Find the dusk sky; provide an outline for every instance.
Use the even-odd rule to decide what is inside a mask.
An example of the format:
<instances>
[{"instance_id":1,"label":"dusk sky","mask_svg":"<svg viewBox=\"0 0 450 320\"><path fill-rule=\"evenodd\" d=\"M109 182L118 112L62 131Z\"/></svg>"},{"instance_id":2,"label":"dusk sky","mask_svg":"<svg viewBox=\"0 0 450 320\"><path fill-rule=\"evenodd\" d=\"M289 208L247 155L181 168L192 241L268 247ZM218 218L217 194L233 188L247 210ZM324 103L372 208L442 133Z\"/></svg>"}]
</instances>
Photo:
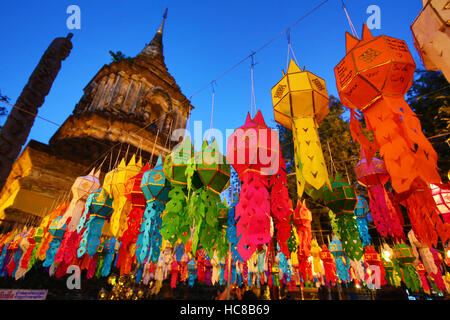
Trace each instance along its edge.
<instances>
[{"instance_id":1,"label":"dusk sky","mask_svg":"<svg viewBox=\"0 0 450 320\"><path fill-rule=\"evenodd\" d=\"M246 1L151 1L83 0L61 1L16 1L2 1L0 8L0 35L2 42L0 53L0 91L14 103L45 50L55 37L64 37L70 32L75 33L72 42L74 47L69 57L63 62L62 67L44 104L39 110L39 115L60 124L71 114L74 107L83 94L83 89L103 65L111 62L109 50L120 51L129 56L135 57L153 37L160 23L164 9L168 6L168 15L163 36L165 63L183 92L188 98L252 52L258 49L324 0ZM340 0L330 0L316 11L293 27L290 31L292 46L301 68L305 66L310 71L325 79L329 95L337 95L333 68L345 56L345 31L351 31ZM371 15L365 12L370 5L378 5L381 10L381 30L371 30L374 35L385 34L406 41L418 66L422 66L418 55L413 46L410 25L421 10L422 0L346 0L345 4L358 33L361 34L362 25ZM214 127L223 131L241 126L250 108L251 89L250 72L250 58L217 81L214 110ZM261 110L268 125L275 126L270 91L282 76L281 69L286 69L287 47L286 35L284 34L255 55L254 83L257 108ZM209 129L212 91L209 87L192 98L191 103L195 107L190 122L203 120L203 130ZM29 138L46 143L58 128L54 125L37 118ZM66 25L68 5L77 4L81 10L81 30L69 30ZM0 125L6 120L2 117Z\"/></svg>"}]
</instances>

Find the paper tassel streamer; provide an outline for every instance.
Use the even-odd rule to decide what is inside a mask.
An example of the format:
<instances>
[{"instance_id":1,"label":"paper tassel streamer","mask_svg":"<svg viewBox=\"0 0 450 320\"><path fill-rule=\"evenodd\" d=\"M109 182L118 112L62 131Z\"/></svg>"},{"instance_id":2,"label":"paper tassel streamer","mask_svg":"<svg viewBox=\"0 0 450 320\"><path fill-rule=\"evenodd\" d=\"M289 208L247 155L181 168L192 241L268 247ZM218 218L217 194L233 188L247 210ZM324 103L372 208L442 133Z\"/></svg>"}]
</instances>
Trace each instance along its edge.
<instances>
[{"instance_id":1,"label":"paper tassel streamer","mask_svg":"<svg viewBox=\"0 0 450 320\"><path fill-rule=\"evenodd\" d=\"M370 201L369 204L372 217L378 232L384 237L390 236L395 239L399 240L404 239L403 227L395 208L384 187L384 185L389 181L389 175L385 167L384 162L374 157L370 159L366 158L364 148L361 151L361 159L355 167L355 171L358 181L358 183L367 188Z\"/></svg>"},{"instance_id":2,"label":"paper tassel streamer","mask_svg":"<svg viewBox=\"0 0 450 320\"><path fill-rule=\"evenodd\" d=\"M326 244L322 245L321 250L319 254L321 259L323 263L325 280L327 286L331 285L330 284L334 285L338 282L336 266L333 255L331 253L328 249L326 245L324 245Z\"/></svg>"},{"instance_id":3,"label":"paper tassel streamer","mask_svg":"<svg viewBox=\"0 0 450 320\"><path fill-rule=\"evenodd\" d=\"M363 250L356 220L354 217L354 212L357 200L354 188L343 181L339 174L337 174L334 181L332 181L332 191L326 186L324 190L324 199L325 203L333 212L336 216L337 224L343 247L346 254L350 259L359 260L363 254Z\"/></svg>"},{"instance_id":4,"label":"paper tassel streamer","mask_svg":"<svg viewBox=\"0 0 450 320\"><path fill-rule=\"evenodd\" d=\"M325 81L308 71L301 71L294 61L291 60L286 74L283 74L283 78L271 90L275 119L279 123L283 126L292 130L294 141L298 198L301 199L306 183L312 186L317 190L326 185L330 186L330 183L317 130L319 123L325 118L329 111L328 105L329 101Z\"/></svg>"},{"instance_id":5,"label":"paper tassel streamer","mask_svg":"<svg viewBox=\"0 0 450 320\"><path fill-rule=\"evenodd\" d=\"M227 232L227 239L230 245L231 249L231 254L234 261L240 260L243 261L239 254L238 250L237 249L238 242L239 240L237 236L236 225L239 219L235 219L235 208L238 202L239 198L237 192L234 196L233 201L228 211Z\"/></svg>"},{"instance_id":6,"label":"paper tassel streamer","mask_svg":"<svg viewBox=\"0 0 450 320\"><path fill-rule=\"evenodd\" d=\"M412 229L408 234L408 238L412 249L412 253L413 253L416 259L415 264L417 265L420 259L422 262L427 273L432 274L437 273L437 268L432 254L430 250L427 245L418 241Z\"/></svg>"},{"instance_id":7,"label":"paper tassel streamer","mask_svg":"<svg viewBox=\"0 0 450 320\"><path fill-rule=\"evenodd\" d=\"M347 256L345 256L342 246L342 244L336 236L334 235L332 240L328 246L329 251L332 253L335 259L336 268L338 279L343 282L347 283L351 281L350 276L350 261Z\"/></svg>"},{"instance_id":8,"label":"paper tassel streamer","mask_svg":"<svg viewBox=\"0 0 450 320\"><path fill-rule=\"evenodd\" d=\"M379 268L379 272L380 280L379 285L382 286L386 284L386 273L383 262L379 253L375 250L373 246L369 245L365 247L365 250L364 257L366 264L366 270L370 269L370 266L375 266ZM375 275L376 277L376 272Z\"/></svg>"},{"instance_id":9,"label":"paper tassel streamer","mask_svg":"<svg viewBox=\"0 0 450 320\"><path fill-rule=\"evenodd\" d=\"M55 257L55 256L63 238L67 228L67 224L64 224L61 228L57 227L61 224L59 222L62 217L58 217L53 220L49 228L49 232L52 236L52 240L49 245L49 248L46 253L46 258L43 264L44 267L49 267L53 264ZM70 218L69 216L68 221Z\"/></svg>"},{"instance_id":10,"label":"paper tassel streamer","mask_svg":"<svg viewBox=\"0 0 450 320\"><path fill-rule=\"evenodd\" d=\"M113 260L114 258L115 249L116 241L114 237L112 239L108 240L105 244L104 249L105 255L101 272L101 277L106 277L110 274Z\"/></svg>"},{"instance_id":11,"label":"paper tassel streamer","mask_svg":"<svg viewBox=\"0 0 450 320\"><path fill-rule=\"evenodd\" d=\"M430 288L426 274L427 273L423 263L419 262L417 266L416 265L416 269L420 279L422 288L425 293L430 294Z\"/></svg>"}]
</instances>

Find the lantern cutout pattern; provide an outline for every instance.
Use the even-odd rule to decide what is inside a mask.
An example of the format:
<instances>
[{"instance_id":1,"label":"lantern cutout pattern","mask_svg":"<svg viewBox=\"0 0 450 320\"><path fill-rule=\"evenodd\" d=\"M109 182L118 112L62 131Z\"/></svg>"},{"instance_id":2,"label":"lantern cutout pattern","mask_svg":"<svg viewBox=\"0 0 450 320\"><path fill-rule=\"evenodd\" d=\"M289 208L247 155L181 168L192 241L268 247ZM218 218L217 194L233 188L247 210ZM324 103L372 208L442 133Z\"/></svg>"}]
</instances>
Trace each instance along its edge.
<instances>
[{"instance_id":1,"label":"lantern cutout pattern","mask_svg":"<svg viewBox=\"0 0 450 320\"><path fill-rule=\"evenodd\" d=\"M423 0L423 8L412 24L411 28L413 35L414 45L420 56L425 68L431 71L441 70L449 83L450 81L450 5L447 0Z\"/></svg>"},{"instance_id":2,"label":"lantern cutout pattern","mask_svg":"<svg viewBox=\"0 0 450 320\"><path fill-rule=\"evenodd\" d=\"M242 261L242 259L239 254L237 247L239 239L237 235L236 225L239 218L236 219L235 214L236 205L238 204L239 198L238 193L235 193L232 200L231 204L228 210L227 231L227 239L230 245L232 258L235 261L239 260Z\"/></svg>"},{"instance_id":3,"label":"lantern cutout pattern","mask_svg":"<svg viewBox=\"0 0 450 320\"><path fill-rule=\"evenodd\" d=\"M364 149L361 149L361 159L355 167L355 171L357 178L359 184L367 188L368 195L370 200L369 202L370 212L377 230L384 238L390 236L394 239L400 240L405 238L402 225L396 210L387 193L384 186L389 180L389 174L386 169L383 161L376 158L368 159L366 156Z\"/></svg>"},{"instance_id":4,"label":"lantern cutout pattern","mask_svg":"<svg viewBox=\"0 0 450 320\"><path fill-rule=\"evenodd\" d=\"M382 35L374 37L364 23L361 41L346 32L347 55L335 68L336 83L342 103L351 109L351 130L353 138L359 142L366 151L367 158L371 159L378 146L390 176L393 188L398 193L408 191L413 181L417 178L429 183L440 182L440 178L436 169L437 163L437 154L430 143L424 135L418 118L405 101L404 96L411 86L415 69L415 63L405 42L401 40ZM360 110L364 115L368 128L373 131L375 140L373 144L363 134L359 123L356 119L354 109Z\"/></svg>"},{"instance_id":5,"label":"lantern cutout pattern","mask_svg":"<svg viewBox=\"0 0 450 320\"><path fill-rule=\"evenodd\" d=\"M298 200L296 208L293 213L292 217L295 225L298 237L298 245L297 254L299 266L299 270L303 279L307 279L308 271L310 268L310 263L309 259L311 252L312 231L311 228L312 215L310 210L306 206L304 199L302 203Z\"/></svg>"},{"instance_id":6,"label":"lantern cutout pattern","mask_svg":"<svg viewBox=\"0 0 450 320\"><path fill-rule=\"evenodd\" d=\"M67 210L62 217L59 222L59 228L66 224L69 217L71 218L71 222L68 225L68 231L73 232L76 228L78 224L85 207L85 203L89 195L100 187L99 175L101 174L99 169L96 173L94 167L87 176L82 176L77 178L71 188L72 195L72 199L69 206Z\"/></svg>"},{"instance_id":7,"label":"lantern cutout pattern","mask_svg":"<svg viewBox=\"0 0 450 320\"><path fill-rule=\"evenodd\" d=\"M369 212L369 205L366 200L366 199L361 196L357 195L357 202L356 207L354 212L357 223L360 236L363 247L364 247L371 244L371 238L369 232L367 217L367 213Z\"/></svg>"},{"instance_id":8,"label":"lantern cutout pattern","mask_svg":"<svg viewBox=\"0 0 450 320\"><path fill-rule=\"evenodd\" d=\"M119 241L127 225L126 220L127 214L126 209L127 199L125 195L125 188L127 180L139 173L142 167L142 162L140 158L136 163L136 156L133 155L127 165L123 157L118 166L106 174L104 179L103 188L113 200L113 206L114 210L110 220L110 231Z\"/></svg>"},{"instance_id":9,"label":"lantern cutout pattern","mask_svg":"<svg viewBox=\"0 0 450 320\"><path fill-rule=\"evenodd\" d=\"M161 233L162 223L162 215L165 207L168 200L170 187L169 183L163 171L163 165L161 157L159 155L156 165L151 169L144 172L142 177L140 186L146 201L146 206L143 215L140 229L136 244L136 258L139 263L144 263L148 260L156 263L160 254L160 248L162 244L162 237Z\"/></svg>"},{"instance_id":10,"label":"lantern cutout pattern","mask_svg":"<svg viewBox=\"0 0 450 320\"><path fill-rule=\"evenodd\" d=\"M49 248L49 245L53 239L53 235L50 232L50 227L55 218L62 216L66 211L70 203L68 202L61 202L45 219L49 218L45 224L44 235L37 253L37 258L42 261L45 261L47 252Z\"/></svg>"},{"instance_id":11,"label":"lantern cutout pattern","mask_svg":"<svg viewBox=\"0 0 450 320\"><path fill-rule=\"evenodd\" d=\"M67 228L67 224L65 224L61 227L59 227L59 223L62 217L62 216L55 218L51 223L49 228L49 232L52 236L52 240L49 245L49 247L46 253L46 257L44 262L43 263L43 267L50 267L53 263L58 249L62 241Z\"/></svg>"},{"instance_id":12,"label":"lantern cutout pattern","mask_svg":"<svg viewBox=\"0 0 450 320\"><path fill-rule=\"evenodd\" d=\"M292 204L286 203L287 199L282 196L279 200L271 198L268 188L279 179L272 191L273 195L282 195L282 189L287 187L283 183L285 177L278 138L276 132L268 128L260 111L258 111L252 120L248 114L245 124L233 132L227 142L227 159L233 166L237 173L242 184L239 203L236 207L235 216L237 220L236 229L239 240L238 245L238 251L241 258L246 262L256 250L258 245L267 244L272 237L271 230L272 220L279 238L285 239L285 243L279 246L284 250L288 251L286 243L290 236L289 207L292 208ZM271 208L275 211L271 217ZM276 174L277 178L271 179ZM285 252L286 256L289 252Z\"/></svg>"},{"instance_id":13,"label":"lantern cutout pattern","mask_svg":"<svg viewBox=\"0 0 450 320\"><path fill-rule=\"evenodd\" d=\"M321 245L321 250L319 254L321 260L323 264L324 271L325 281L326 286L328 287L331 285L335 285L338 281L337 275L337 271L334 257L332 253L330 252L325 244Z\"/></svg>"},{"instance_id":14,"label":"lantern cutout pattern","mask_svg":"<svg viewBox=\"0 0 450 320\"><path fill-rule=\"evenodd\" d=\"M415 235L413 230L408 231L408 238L412 249L412 253L413 253L416 259L414 264L417 265L420 260L423 264L425 269L429 274L433 274L437 272L437 268L435 264L433 256L430 250L426 244L419 242Z\"/></svg>"},{"instance_id":15,"label":"lantern cutout pattern","mask_svg":"<svg viewBox=\"0 0 450 320\"><path fill-rule=\"evenodd\" d=\"M328 248L331 253L334 257L335 261L337 276L340 281L347 283L351 282L350 275L350 261L346 255L345 256L341 241L334 235L333 236L332 241L329 243Z\"/></svg>"},{"instance_id":16,"label":"lantern cutout pattern","mask_svg":"<svg viewBox=\"0 0 450 320\"><path fill-rule=\"evenodd\" d=\"M445 223L450 223L450 183L445 183L447 184L431 184L430 186L433 198L435 202L441 216Z\"/></svg>"},{"instance_id":17,"label":"lantern cutout pattern","mask_svg":"<svg viewBox=\"0 0 450 320\"><path fill-rule=\"evenodd\" d=\"M103 187L93 193L91 201L88 207L88 212L89 218L84 227L79 224L79 232L82 233L82 238L77 253L78 258L80 258L87 252L89 257L93 257L97 253L100 243L100 239L102 235L102 230L105 224L105 222L113 213L113 200Z\"/></svg>"},{"instance_id":18,"label":"lantern cutout pattern","mask_svg":"<svg viewBox=\"0 0 450 320\"><path fill-rule=\"evenodd\" d=\"M332 191L327 187L324 188L324 197L325 205L331 209L336 216L337 225L344 250L348 257L353 260L359 260L363 255L363 250L357 223L354 217L354 212L356 205L357 199L355 191L353 187L343 181L343 180L338 173L331 185Z\"/></svg>"},{"instance_id":19,"label":"lantern cutout pattern","mask_svg":"<svg viewBox=\"0 0 450 320\"><path fill-rule=\"evenodd\" d=\"M302 71L291 59L287 72L283 77L271 90L275 119L280 124L288 129L292 130L294 142L298 198L300 199L307 183L318 190L325 185L331 186L317 130L319 123L326 117L329 112L329 101L325 81L308 71Z\"/></svg>"},{"instance_id":20,"label":"lantern cutout pattern","mask_svg":"<svg viewBox=\"0 0 450 320\"><path fill-rule=\"evenodd\" d=\"M150 169L149 165L147 162L138 174L132 177L126 182L124 195L131 204L131 209L128 213L127 222L127 227L122 236L121 243L117 260L116 266L120 268L120 274L128 274L130 271L132 259L134 256L135 245L138 237L142 219L146 204L146 199L141 188L141 184L144 173Z\"/></svg>"},{"instance_id":21,"label":"lantern cutout pattern","mask_svg":"<svg viewBox=\"0 0 450 320\"><path fill-rule=\"evenodd\" d=\"M221 220L222 224L219 224L218 214L221 202L219 194L229 186L230 172L230 165L226 163L225 157L219 152L219 148L215 138L209 145L206 140L203 142L201 151L197 152L190 161L191 165L187 174L191 180L195 189L191 193L188 186L189 197L187 205L189 215L192 219L192 223L193 233L191 234L192 240L192 253L195 254L199 243L209 256L213 256L214 249L218 248L218 251L223 254L227 251L225 224L225 220Z\"/></svg>"},{"instance_id":22,"label":"lantern cutout pattern","mask_svg":"<svg viewBox=\"0 0 450 320\"><path fill-rule=\"evenodd\" d=\"M413 292L418 292L421 286L421 282L413 263L416 259L413 254L411 248L407 245L402 243L395 245L393 250L394 254L394 258L398 264L400 268L403 282L404 282L407 288Z\"/></svg>"},{"instance_id":23,"label":"lantern cutout pattern","mask_svg":"<svg viewBox=\"0 0 450 320\"><path fill-rule=\"evenodd\" d=\"M191 161L193 154L193 149L189 135L178 146L174 148L170 154L165 157L163 168L163 173L165 178L169 181L172 188L169 193L169 201L167 202L164 214L162 218L162 224L161 233L164 239L170 241L173 245L180 238L185 245L190 237L191 231L190 227L192 223L192 219L187 212L186 193L188 193L188 186L191 190L191 180L188 176L192 177L193 171Z\"/></svg>"},{"instance_id":24,"label":"lantern cutout pattern","mask_svg":"<svg viewBox=\"0 0 450 320\"><path fill-rule=\"evenodd\" d=\"M375 249L372 245L365 246L364 258L366 266L366 278L365 280L367 284L377 284L377 277L379 280L378 286L382 286L386 284L386 273L383 262L379 253Z\"/></svg>"}]
</instances>

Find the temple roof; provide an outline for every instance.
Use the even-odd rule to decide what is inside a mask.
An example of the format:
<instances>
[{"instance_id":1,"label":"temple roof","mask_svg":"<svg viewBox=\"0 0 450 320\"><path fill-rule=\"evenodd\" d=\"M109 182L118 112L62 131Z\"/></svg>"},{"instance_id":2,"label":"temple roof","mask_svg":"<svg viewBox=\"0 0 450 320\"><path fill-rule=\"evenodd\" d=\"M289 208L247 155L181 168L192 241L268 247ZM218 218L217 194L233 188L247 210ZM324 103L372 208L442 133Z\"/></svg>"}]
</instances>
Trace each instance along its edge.
<instances>
[{"instance_id":1,"label":"temple roof","mask_svg":"<svg viewBox=\"0 0 450 320\"><path fill-rule=\"evenodd\" d=\"M137 55L140 56L147 56L151 58L154 58L159 57L163 59L164 58L163 53L163 44L162 42L163 32L165 20L167 17L167 7L163 15L163 19L160 26L151 42L145 46L143 50Z\"/></svg>"}]
</instances>

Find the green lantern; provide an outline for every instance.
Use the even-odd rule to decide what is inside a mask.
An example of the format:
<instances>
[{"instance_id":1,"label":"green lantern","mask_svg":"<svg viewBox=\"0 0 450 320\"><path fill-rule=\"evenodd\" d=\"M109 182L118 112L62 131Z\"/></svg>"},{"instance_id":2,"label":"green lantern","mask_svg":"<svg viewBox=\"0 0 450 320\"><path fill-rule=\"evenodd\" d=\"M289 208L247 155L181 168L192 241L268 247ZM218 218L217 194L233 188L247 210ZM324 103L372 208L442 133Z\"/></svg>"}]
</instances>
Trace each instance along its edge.
<instances>
[{"instance_id":1,"label":"green lantern","mask_svg":"<svg viewBox=\"0 0 450 320\"><path fill-rule=\"evenodd\" d=\"M190 163L190 161L193 156L193 148L189 136L182 141L180 145L174 148L172 152L165 158L164 165L163 169L164 175L170 182L172 186L186 186L187 184L186 170Z\"/></svg>"},{"instance_id":2,"label":"green lantern","mask_svg":"<svg viewBox=\"0 0 450 320\"><path fill-rule=\"evenodd\" d=\"M331 189L324 187L324 201L327 207L332 210L336 217L336 224L344 250L349 258L355 260L360 260L363 255L363 249L356 220L354 217L354 212L357 202L357 196L354 188L347 183L345 183L338 173L333 181L332 178Z\"/></svg>"},{"instance_id":3,"label":"green lantern","mask_svg":"<svg viewBox=\"0 0 450 320\"><path fill-rule=\"evenodd\" d=\"M420 291L421 286L421 282L418 274L415 267L414 268L413 263L416 259L412 251L411 247L403 243L395 245L393 250L394 254L394 258L397 262L401 270L402 275L402 279L404 282L407 288L414 292Z\"/></svg>"},{"instance_id":4,"label":"green lantern","mask_svg":"<svg viewBox=\"0 0 450 320\"><path fill-rule=\"evenodd\" d=\"M201 152L195 154L196 173L193 175L199 178L203 186L212 191L219 194L229 186L230 174L230 165L226 164L226 159L219 151L217 142L214 138L210 145L206 140L203 143Z\"/></svg>"}]
</instances>

